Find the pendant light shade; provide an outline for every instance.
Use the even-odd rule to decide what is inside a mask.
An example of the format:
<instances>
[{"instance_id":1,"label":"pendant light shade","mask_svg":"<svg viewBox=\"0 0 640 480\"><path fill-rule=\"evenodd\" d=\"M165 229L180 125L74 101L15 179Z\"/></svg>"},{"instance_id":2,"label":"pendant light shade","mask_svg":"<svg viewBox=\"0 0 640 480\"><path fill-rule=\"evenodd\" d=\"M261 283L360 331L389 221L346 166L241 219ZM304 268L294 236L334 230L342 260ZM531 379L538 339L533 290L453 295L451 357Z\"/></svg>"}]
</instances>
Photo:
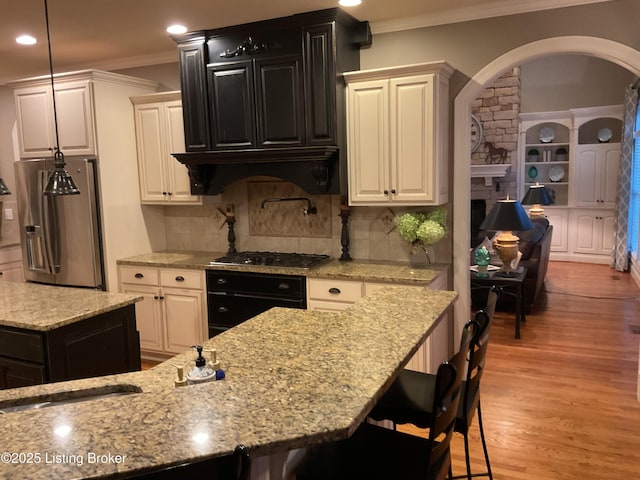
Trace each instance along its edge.
<instances>
[{"instance_id":1,"label":"pendant light shade","mask_svg":"<svg viewBox=\"0 0 640 480\"><path fill-rule=\"evenodd\" d=\"M2 178L0 178L0 195L8 195L12 193L10 191L4 182Z\"/></svg>"},{"instance_id":2,"label":"pendant light shade","mask_svg":"<svg viewBox=\"0 0 640 480\"><path fill-rule=\"evenodd\" d=\"M48 177L48 181L43 193L46 195L67 195L80 194L80 191L75 184L71 176L64 168L65 163L62 157L62 161L58 160L58 156L63 157L63 153L58 150L54 155L55 168Z\"/></svg>"},{"instance_id":3,"label":"pendant light shade","mask_svg":"<svg viewBox=\"0 0 640 480\"><path fill-rule=\"evenodd\" d=\"M75 184L71 176L65 169L64 155L60 150L55 92L53 67L50 36L47 0L44 0L45 16L47 37L50 75L51 79L51 89L53 100L53 108L56 145L54 149L54 170L50 173L47 184L43 193L47 195L65 195L80 194L80 191Z\"/></svg>"}]
</instances>

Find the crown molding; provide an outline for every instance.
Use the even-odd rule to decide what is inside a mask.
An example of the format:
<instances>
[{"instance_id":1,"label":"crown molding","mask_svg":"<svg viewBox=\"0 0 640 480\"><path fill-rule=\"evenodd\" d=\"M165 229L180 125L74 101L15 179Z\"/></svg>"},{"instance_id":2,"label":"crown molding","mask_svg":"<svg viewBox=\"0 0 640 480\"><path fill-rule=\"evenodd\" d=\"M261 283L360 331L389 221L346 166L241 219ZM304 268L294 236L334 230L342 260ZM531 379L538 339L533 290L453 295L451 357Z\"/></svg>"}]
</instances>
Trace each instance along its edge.
<instances>
[{"instance_id":1,"label":"crown molding","mask_svg":"<svg viewBox=\"0 0 640 480\"><path fill-rule=\"evenodd\" d=\"M445 11L385 21L369 22L373 34L387 33L397 31L449 24L524 13L597 3L610 2L615 0L527 0L514 2L513 0L495 0L497 1L467 8L449 9Z\"/></svg>"}]
</instances>

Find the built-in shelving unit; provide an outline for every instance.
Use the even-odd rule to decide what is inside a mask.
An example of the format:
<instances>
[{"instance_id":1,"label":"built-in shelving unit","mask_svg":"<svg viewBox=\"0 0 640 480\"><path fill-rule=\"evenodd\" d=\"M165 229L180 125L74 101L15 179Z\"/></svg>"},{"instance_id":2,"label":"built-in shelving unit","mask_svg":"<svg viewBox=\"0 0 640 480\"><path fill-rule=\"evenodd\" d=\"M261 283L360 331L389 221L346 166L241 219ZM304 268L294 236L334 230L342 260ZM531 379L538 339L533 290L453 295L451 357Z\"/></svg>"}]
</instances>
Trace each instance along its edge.
<instances>
[{"instance_id":1,"label":"built-in shelving unit","mask_svg":"<svg viewBox=\"0 0 640 480\"><path fill-rule=\"evenodd\" d=\"M546 216L554 226L551 250L553 259L560 260L599 263L607 263L612 245L622 124L622 106L606 106L574 109L568 111L524 113L520 115L518 159L518 197L523 198L528 188L536 183L544 184L555 200L554 205L544 206Z\"/></svg>"}]
</instances>

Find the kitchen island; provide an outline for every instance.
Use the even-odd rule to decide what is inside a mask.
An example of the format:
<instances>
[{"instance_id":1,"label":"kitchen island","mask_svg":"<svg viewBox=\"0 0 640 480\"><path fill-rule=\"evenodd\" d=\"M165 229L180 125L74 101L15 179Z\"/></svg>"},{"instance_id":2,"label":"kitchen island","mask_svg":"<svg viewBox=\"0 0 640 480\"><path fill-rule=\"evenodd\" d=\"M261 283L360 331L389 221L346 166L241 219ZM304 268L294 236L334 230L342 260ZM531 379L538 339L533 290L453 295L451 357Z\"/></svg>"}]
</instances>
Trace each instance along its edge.
<instances>
[{"instance_id":1,"label":"kitchen island","mask_svg":"<svg viewBox=\"0 0 640 480\"><path fill-rule=\"evenodd\" d=\"M140 366L139 344L136 330L134 305L141 297L125 294L115 294L93 290L42 285L34 283L0 282L0 388L7 388L139 370Z\"/></svg>"},{"instance_id":2,"label":"kitchen island","mask_svg":"<svg viewBox=\"0 0 640 480\"><path fill-rule=\"evenodd\" d=\"M169 466L231 454L238 443L246 445L254 458L348 437L357 427L409 359L434 329L456 297L456 292L426 291L418 296L412 287L384 287L339 313L274 308L205 342L205 348L215 348L226 375L225 380L175 388L175 364L191 368L196 352L185 352L147 371L19 389L0 391L0 408L27 402L29 397L48 398L81 395L83 391L106 392L118 388L138 393L0 415L5 451L76 455L76 462L0 464L0 477L40 479L57 478L97 478L116 475L124 476ZM89 453L101 455L109 461L88 463Z\"/></svg>"}]
</instances>

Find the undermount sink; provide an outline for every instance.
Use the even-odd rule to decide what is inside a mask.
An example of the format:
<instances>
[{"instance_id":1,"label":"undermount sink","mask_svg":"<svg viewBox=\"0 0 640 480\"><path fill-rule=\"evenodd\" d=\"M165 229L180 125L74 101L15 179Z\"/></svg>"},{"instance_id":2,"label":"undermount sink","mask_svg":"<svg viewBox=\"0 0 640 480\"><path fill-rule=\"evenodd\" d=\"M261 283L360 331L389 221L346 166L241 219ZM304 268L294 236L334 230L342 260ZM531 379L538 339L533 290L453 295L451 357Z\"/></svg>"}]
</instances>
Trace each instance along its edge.
<instances>
[{"instance_id":1,"label":"undermount sink","mask_svg":"<svg viewBox=\"0 0 640 480\"><path fill-rule=\"evenodd\" d=\"M118 396L142 393L142 389L136 386L127 384L117 384L81 390L57 392L58 393L40 395L9 400L4 401L0 401L0 414L4 414L67 404L107 398Z\"/></svg>"}]
</instances>

